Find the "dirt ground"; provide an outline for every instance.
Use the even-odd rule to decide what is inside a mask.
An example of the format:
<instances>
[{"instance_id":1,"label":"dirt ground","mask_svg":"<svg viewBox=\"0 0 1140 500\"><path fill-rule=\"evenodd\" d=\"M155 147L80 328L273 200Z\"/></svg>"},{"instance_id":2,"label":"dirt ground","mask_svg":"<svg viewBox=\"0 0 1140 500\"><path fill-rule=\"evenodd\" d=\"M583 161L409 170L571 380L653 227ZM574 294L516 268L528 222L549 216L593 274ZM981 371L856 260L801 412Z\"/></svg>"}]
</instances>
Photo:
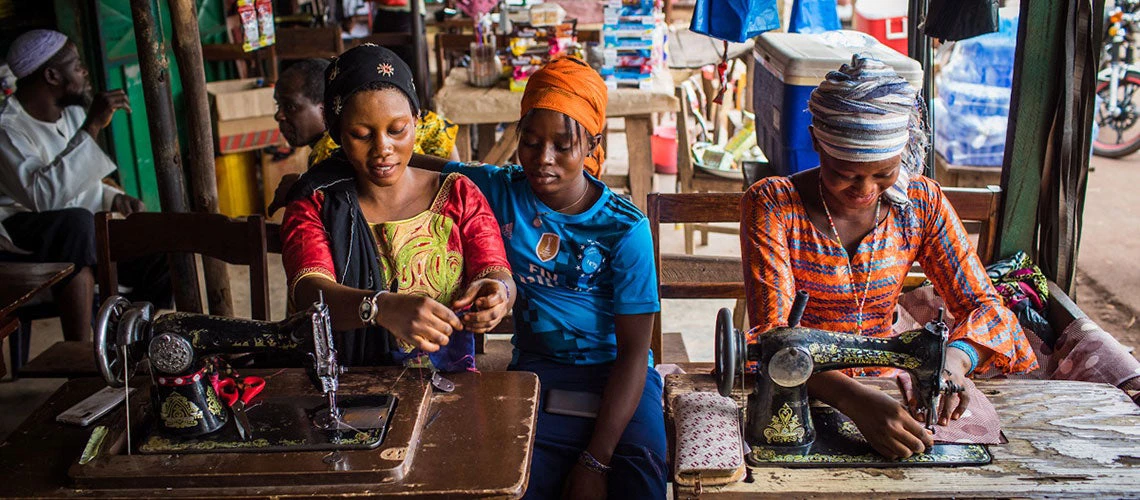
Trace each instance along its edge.
<instances>
[{"instance_id":1,"label":"dirt ground","mask_svg":"<svg viewBox=\"0 0 1140 500\"><path fill-rule=\"evenodd\" d=\"M1135 312L1115 298L1113 294L1098 283L1091 280L1083 272L1078 272L1077 280L1076 301L1079 307L1102 328L1113 335L1120 342L1127 347L1132 349L1132 355L1140 357L1140 323Z\"/></svg>"}]
</instances>

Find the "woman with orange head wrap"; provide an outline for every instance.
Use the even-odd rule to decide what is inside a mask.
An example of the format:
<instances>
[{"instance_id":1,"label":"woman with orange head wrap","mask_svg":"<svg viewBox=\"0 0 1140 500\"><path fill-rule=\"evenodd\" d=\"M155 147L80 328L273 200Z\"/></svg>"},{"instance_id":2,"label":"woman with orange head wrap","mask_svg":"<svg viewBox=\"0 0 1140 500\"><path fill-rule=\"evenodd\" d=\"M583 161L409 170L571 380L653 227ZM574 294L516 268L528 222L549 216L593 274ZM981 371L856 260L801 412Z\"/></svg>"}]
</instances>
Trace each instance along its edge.
<instances>
[{"instance_id":1,"label":"woman with orange head wrap","mask_svg":"<svg viewBox=\"0 0 1140 500\"><path fill-rule=\"evenodd\" d=\"M613 194L597 177L604 156L600 146L607 96L601 76L579 59L561 57L530 77L522 102L518 158L521 165L443 164L428 157L413 157L415 166L465 174L482 190L498 220L519 293L515 308L514 353L510 369L536 372L543 390L527 498L603 498L665 498L666 451L662 404L662 378L652 367L649 349L653 317L660 309L650 232L645 216L630 202ZM582 418L593 411L597 418Z\"/></svg>"}]
</instances>

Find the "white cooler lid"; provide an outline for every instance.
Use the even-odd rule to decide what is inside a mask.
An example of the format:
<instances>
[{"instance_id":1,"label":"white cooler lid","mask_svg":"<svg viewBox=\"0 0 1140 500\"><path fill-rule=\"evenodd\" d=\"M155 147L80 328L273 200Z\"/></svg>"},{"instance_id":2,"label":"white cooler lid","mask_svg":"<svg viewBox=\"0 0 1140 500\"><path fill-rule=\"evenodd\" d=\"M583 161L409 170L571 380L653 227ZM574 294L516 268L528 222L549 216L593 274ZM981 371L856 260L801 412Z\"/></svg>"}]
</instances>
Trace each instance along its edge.
<instances>
[{"instance_id":1,"label":"white cooler lid","mask_svg":"<svg viewBox=\"0 0 1140 500\"><path fill-rule=\"evenodd\" d=\"M860 53L872 56L893 67L900 75L917 88L921 87L923 76L922 69L918 62L898 52L865 33L847 30L842 30L815 34L766 32L758 37L753 51L756 61L786 84L815 87L824 80L828 71L837 70L843 63L850 63L853 54Z\"/></svg>"}]
</instances>

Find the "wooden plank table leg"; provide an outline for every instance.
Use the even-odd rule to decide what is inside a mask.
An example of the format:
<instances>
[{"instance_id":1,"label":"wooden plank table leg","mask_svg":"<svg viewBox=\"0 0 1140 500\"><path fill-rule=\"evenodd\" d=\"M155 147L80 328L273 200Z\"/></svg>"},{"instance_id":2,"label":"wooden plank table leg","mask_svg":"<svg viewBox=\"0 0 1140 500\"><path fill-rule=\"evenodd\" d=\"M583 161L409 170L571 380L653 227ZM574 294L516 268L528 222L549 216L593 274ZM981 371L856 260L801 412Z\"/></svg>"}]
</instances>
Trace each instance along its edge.
<instances>
[{"instance_id":1,"label":"wooden plank table leg","mask_svg":"<svg viewBox=\"0 0 1140 500\"><path fill-rule=\"evenodd\" d=\"M635 205L643 211L646 211L647 195L651 191L654 171L651 152L651 136L652 132L649 114L625 117L625 122L629 164L629 186L631 198Z\"/></svg>"},{"instance_id":2,"label":"wooden plank table leg","mask_svg":"<svg viewBox=\"0 0 1140 500\"><path fill-rule=\"evenodd\" d=\"M455 147L461 161L467 162L472 160L471 135L471 125L465 124L460 124L458 127Z\"/></svg>"},{"instance_id":3,"label":"wooden plank table leg","mask_svg":"<svg viewBox=\"0 0 1140 500\"><path fill-rule=\"evenodd\" d=\"M497 126L494 122L489 124L478 124L476 127L478 137L477 148L477 158L484 158L489 154L496 144L495 137Z\"/></svg>"},{"instance_id":4,"label":"wooden plank table leg","mask_svg":"<svg viewBox=\"0 0 1140 500\"><path fill-rule=\"evenodd\" d=\"M517 123L506 124L502 137L482 157L482 162L488 164L497 165L501 165L509 161L517 149L518 133Z\"/></svg>"},{"instance_id":5,"label":"wooden plank table leg","mask_svg":"<svg viewBox=\"0 0 1140 500\"><path fill-rule=\"evenodd\" d=\"M18 330L20 325L19 319L14 316L7 318L0 318L0 342ZM1 377L7 374L6 364L5 363L2 356L0 356L0 377ZM19 346L14 346L15 348L19 348Z\"/></svg>"}]
</instances>

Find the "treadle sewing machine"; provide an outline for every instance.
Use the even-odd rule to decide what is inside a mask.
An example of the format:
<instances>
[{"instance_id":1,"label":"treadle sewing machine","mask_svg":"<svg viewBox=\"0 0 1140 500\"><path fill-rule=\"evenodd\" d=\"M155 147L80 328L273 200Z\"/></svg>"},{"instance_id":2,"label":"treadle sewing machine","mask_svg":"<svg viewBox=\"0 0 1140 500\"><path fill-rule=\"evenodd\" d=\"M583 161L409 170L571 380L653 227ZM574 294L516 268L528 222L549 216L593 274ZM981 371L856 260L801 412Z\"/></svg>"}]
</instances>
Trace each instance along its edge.
<instances>
[{"instance_id":1,"label":"treadle sewing machine","mask_svg":"<svg viewBox=\"0 0 1140 500\"><path fill-rule=\"evenodd\" d=\"M905 332L895 337L879 338L798 327L808 299L807 292L797 293L787 327L781 327L761 334L757 343L746 345L743 334L734 328L730 309L721 309L717 317L715 346L716 382L721 395L731 398L737 379L744 389L744 366L747 361L757 362L758 366L744 412L743 436L749 447L746 458L751 465L819 466L974 465L990 463L990 456L984 445L964 444L935 444L932 449L899 461L887 459L875 452L848 418L829 406L809 403L806 383L811 376L822 371L862 367L893 367L908 371L912 377L927 429L934 429L941 394L951 389L942 376L948 329L940 316L920 329Z\"/></svg>"},{"instance_id":2,"label":"treadle sewing machine","mask_svg":"<svg viewBox=\"0 0 1140 500\"><path fill-rule=\"evenodd\" d=\"M112 387L136 386L143 397L129 396L125 418L107 426L106 436L88 442L88 450L69 474L82 487L146 487L146 479L161 487L243 484L251 474L268 484L286 484L302 473L308 482L398 481L407 471L429 406L431 387L417 368L406 375L401 367L370 369L368 375L344 378L345 369L338 364L328 310L322 299L308 310L276 323L178 312L155 317L153 305L112 297L102 305L95 322L95 358L106 381ZM301 354L307 357L306 369L253 370L258 377L231 378L228 389L217 380L234 374L212 361L218 354ZM149 363L150 380L132 384L131 376L143 362ZM161 477L129 478L131 472L162 469ZM250 380L257 380L259 394L240 392ZM273 460L271 453L288 452L288 460ZM232 399L221 398L234 390L235 381L239 390Z\"/></svg>"}]
</instances>

